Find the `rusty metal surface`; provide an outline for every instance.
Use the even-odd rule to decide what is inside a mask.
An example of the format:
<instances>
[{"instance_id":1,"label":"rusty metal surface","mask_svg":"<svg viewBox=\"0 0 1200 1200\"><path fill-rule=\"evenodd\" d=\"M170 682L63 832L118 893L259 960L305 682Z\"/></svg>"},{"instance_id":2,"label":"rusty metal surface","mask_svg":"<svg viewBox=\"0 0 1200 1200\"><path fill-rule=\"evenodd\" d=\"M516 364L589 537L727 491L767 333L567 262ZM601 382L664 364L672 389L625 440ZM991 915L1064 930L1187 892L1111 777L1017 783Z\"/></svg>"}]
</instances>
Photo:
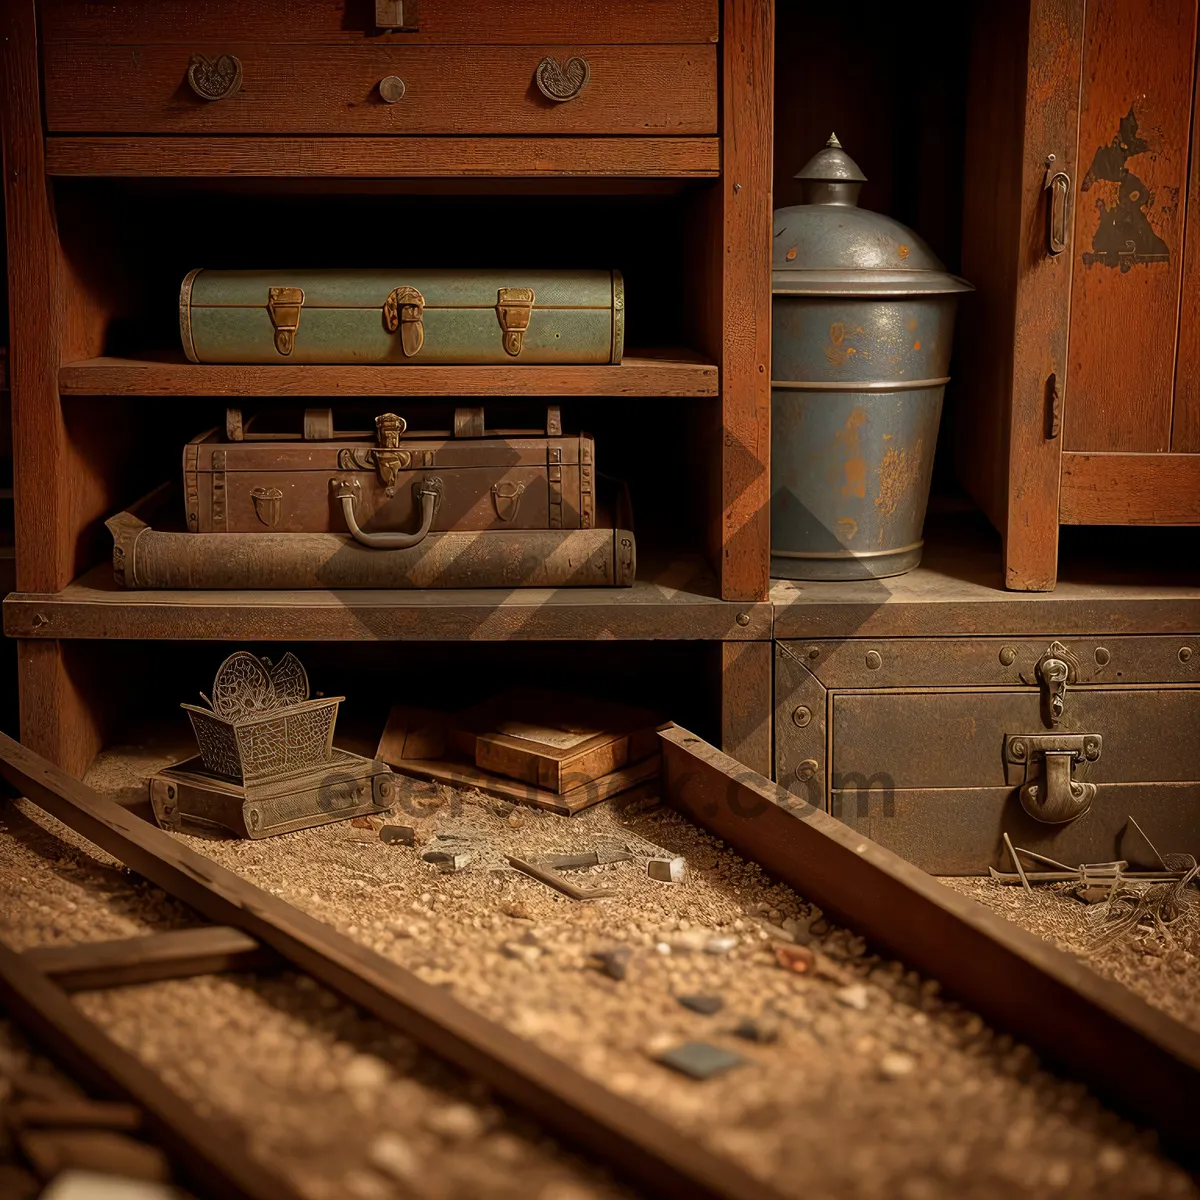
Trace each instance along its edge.
<instances>
[{"instance_id":1,"label":"rusty metal surface","mask_svg":"<svg viewBox=\"0 0 1200 1200\"><path fill-rule=\"evenodd\" d=\"M940 981L948 993L1029 1043L1053 1063L1084 1080L1117 1109L1156 1128L1174 1152L1194 1162L1200 1153L1194 1130L1200 1117L1200 1036L1115 982L1101 978L1079 961L941 884L897 855L732 760L682 728L662 732L664 797L679 810L883 949Z\"/></svg>"},{"instance_id":2,"label":"rusty metal surface","mask_svg":"<svg viewBox=\"0 0 1200 1200\"><path fill-rule=\"evenodd\" d=\"M771 575L785 579L842 580L889 577L912 569L920 561L922 533L952 342L957 295L971 286L948 272L914 233L888 217L856 207L864 175L833 138L795 177L804 181L805 203L775 213L773 254Z\"/></svg>"}]
</instances>

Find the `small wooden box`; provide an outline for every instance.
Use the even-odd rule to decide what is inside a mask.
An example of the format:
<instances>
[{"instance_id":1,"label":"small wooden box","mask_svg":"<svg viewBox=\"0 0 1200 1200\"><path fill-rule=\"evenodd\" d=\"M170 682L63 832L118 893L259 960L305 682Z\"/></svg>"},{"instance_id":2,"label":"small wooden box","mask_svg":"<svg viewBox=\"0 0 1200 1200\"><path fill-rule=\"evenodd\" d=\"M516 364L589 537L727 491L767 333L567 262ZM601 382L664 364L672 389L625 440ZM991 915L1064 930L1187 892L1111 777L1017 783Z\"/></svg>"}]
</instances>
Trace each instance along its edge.
<instances>
[{"instance_id":1,"label":"small wooden box","mask_svg":"<svg viewBox=\"0 0 1200 1200\"><path fill-rule=\"evenodd\" d=\"M207 770L198 756L157 773L149 781L150 800L158 825L171 831L225 830L241 837L257 839L387 810L394 804L396 793L393 775L386 763L336 749L327 763L241 784Z\"/></svg>"}]
</instances>

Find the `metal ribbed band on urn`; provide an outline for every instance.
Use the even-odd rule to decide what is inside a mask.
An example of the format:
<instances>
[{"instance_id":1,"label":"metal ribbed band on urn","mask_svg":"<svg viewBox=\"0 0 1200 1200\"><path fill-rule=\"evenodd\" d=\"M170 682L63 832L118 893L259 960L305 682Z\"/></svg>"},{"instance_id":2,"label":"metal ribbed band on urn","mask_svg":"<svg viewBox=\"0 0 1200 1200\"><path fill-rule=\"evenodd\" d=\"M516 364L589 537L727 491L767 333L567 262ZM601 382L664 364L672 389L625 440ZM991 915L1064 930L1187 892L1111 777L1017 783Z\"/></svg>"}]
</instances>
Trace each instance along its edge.
<instances>
[{"instance_id":1,"label":"metal ribbed band on urn","mask_svg":"<svg viewBox=\"0 0 1200 1200\"><path fill-rule=\"evenodd\" d=\"M973 287L949 273L917 235L889 217L856 207L865 176L834 137L794 178L804 181L804 204L775 211L772 286L773 291L771 569L774 577L810 580L866 579L900 574L918 565L944 389L948 376L957 295Z\"/></svg>"}]
</instances>

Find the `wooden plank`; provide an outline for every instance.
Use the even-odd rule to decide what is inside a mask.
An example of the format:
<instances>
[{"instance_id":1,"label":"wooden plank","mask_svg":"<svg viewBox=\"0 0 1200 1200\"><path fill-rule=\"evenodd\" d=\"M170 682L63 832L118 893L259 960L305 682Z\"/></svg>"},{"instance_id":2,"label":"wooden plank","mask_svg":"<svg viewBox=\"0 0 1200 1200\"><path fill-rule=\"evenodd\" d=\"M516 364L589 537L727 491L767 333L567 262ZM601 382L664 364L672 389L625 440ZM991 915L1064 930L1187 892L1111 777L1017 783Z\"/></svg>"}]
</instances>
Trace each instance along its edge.
<instances>
[{"instance_id":1,"label":"wooden plank","mask_svg":"<svg viewBox=\"0 0 1200 1200\"><path fill-rule=\"evenodd\" d=\"M1196 1157L1195 1125L1200 1115L1200 1036L1119 984L1099 976L1080 961L950 889L861 834L745 768L680 727L663 730L664 795L672 805L825 910L913 968L939 980L946 991L987 1018L1025 1040L1052 1061L1084 1079L1116 1107L1157 1128L1178 1153Z\"/></svg>"},{"instance_id":2,"label":"wooden plank","mask_svg":"<svg viewBox=\"0 0 1200 1200\"><path fill-rule=\"evenodd\" d=\"M770 641L752 642L723 642L721 672L721 742L723 751L746 766L768 777L772 774L772 717L773 649Z\"/></svg>"},{"instance_id":3,"label":"wooden plank","mask_svg":"<svg viewBox=\"0 0 1200 1200\"><path fill-rule=\"evenodd\" d=\"M536 135L713 136L717 131L717 55L712 44L631 46L569 45L426 47L377 45L339 46L228 41L207 46L176 42L143 46L131 54L129 46L79 43L48 43L42 56L47 129L51 133L305 135ZM216 104L199 99L187 85L190 58L195 51L232 54L242 63L243 81L239 91ZM548 103L535 84L536 69L547 54L563 64L577 55L591 67L588 85L569 103ZM407 86L401 99L389 105L379 96L378 81L393 75ZM304 103L295 103L297 80L304 80Z\"/></svg>"},{"instance_id":4,"label":"wooden plank","mask_svg":"<svg viewBox=\"0 0 1200 1200\"><path fill-rule=\"evenodd\" d=\"M1056 585L1060 438L1050 436L1054 390L1064 397L1068 384L1067 342L1071 279L1071 253L1049 254L1047 244L1046 155L1055 154L1054 167L1074 179L1084 0L1028 0L1024 3L984 6L973 45L962 270L979 290L961 305L964 323L958 358L965 376L957 442L959 476L1004 536L1005 586L1018 591L1049 591Z\"/></svg>"},{"instance_id":5,"label":"wooden plank","mask_svg":"<svg viewBox=\"0 0 1200 1200\"><path fill-rule=\"evenodd\" d=\"M716 177L721 167L719 138L573 138L367 137L347 138L247 137L56 137L46 138L45 171L52 176L147 177L359 178L388 179L455 177L577 177L690 178Z\"/></svg>"},{"instance_id":6,"label":"wooden plank","mask_svg":"<svg viewBox=\"0 0 1200 1200\"><path fill-rule=\"evenodd\" d=\"M1196 0L1089 0L1084 48L1070 349L1071 390L1065 405L1065 451L1160 452L1169 450L1184 231L1184 217L1197 10Z\"/></svg>"},{"instance_id":7,"label":"wooden plank","mask_svg":"<svg viewBox=\"0 0 1200 1200\"><path fill-rule=\"evenodd\" d=\"M81 776L104 742L103 711L93 708L81 673L78 652L67 643L52 638L44 640L23 639L17 643L17 668L20 698L20 718L22 738L33 748L74 776Z\"/></svg>"},{"instance_id":8,"label":"wooden plank","mask_svg":"<svg viewBox=\"0 0 1200 1200\"><path fill-rule=\"evenodd\" d=\"M1200 453L1188 454L1095 454L1069 453L1063 455L1062 488L1060 520L1065 524L1132 525L1200 525Z\"/></svg>"},{"instance_id":9,"label":"wooden plank","mask_svg":"<svg viewBox=\"0 0 1200 1200\"><path fill-rule=\"evenodd\" d=\"M60 344L65 335L61 294L64 284L61 254L43 158L34 0L15 0L0 6L0 73L5 85L0 110L0 137L3 153L11 344L9 349L14 458L19 467L18 478L38 482L37 487L17 487L14 507L19 587L34 590L58 590L72 578L71 487L63 467L66 454L66 430L57 390Z\"/></svg>"},{"instance_id":10,"label":"wooden plank","mask_svg":"<svg viewBox=\"0 0 1200 1200\"><path fill-rule=\"evenodd\" d=\"M303 396L338 397L393 395L452 397L502 396L707 397L718 395L717 365L681 350L657 356L629 355L619 365L539 366L233 365L195 364L184 361L181 353L138 359L104 357L64 364L58 371L58 385L63 395L111 396L268 397Z\"/></svg>"},{"instance_id":11,"label":"wooden plank","mask_svg":"<svg viewBox=\"0 0 1200 1200\"><path fill-rule=\"evenodd\" d=\"M770 0L727 0L724 6L722 128L723 169L719 199L719 309L715 316L719 330L722 383L719 569L723 599L763 599L769 587L770 411L771 314L770 271L772 213L772 161L774 5Z\"/></svg>"},{"instance_id":12,"label":"wooden plank","mask_svg":"<svg viewBox=\"0 0 1200 1200\"><path fill-rule=\"evenodd\" d=\"M109 566L100 566L57 593L12 593L3 604L7 635L31 639L83 638L124 639L154 638L329 641L344 640L500 641L505 640L760 640L771 637L772 610L769 603L726 603L714 597L715 584L702 563L686 559L661 568L647 567L630 588L389 591L131 591L116 586Z\"/></svg>"},{"instance_id":13,"label":"wooden plank","mask_svg":"<svg viewBox=\"0 0 1200 1200\"><path fill-rule=\"evenodd\" d=\"M467 45L573 41L615 43L716 42L719 32L719 0L558 0L550 6L542 0L507 0L502 15L481 22L477 6L439 2L418 8L418 29L395 33L376 31L372 0L292 0L283 13L274 0L154 0L153 4L114 3L98 4L91 0L41 0L42 30L47 42L69 40L142 44L180 39L220 42L235 27L240 40L269 42L370 43L418 45L463 43Z\"/></svg>"},{"instance_id":14,"label":"wooden plank","mask_svg":"<svg viewBox=\"0 0 1200 1200\"><path fill-rule=\"evenodd\" d=\"M355 1004L411 1036L522 1107L557 1134L582 1146L610 1167L631 1176L654 1195L689 1200L763 1200L779 1194L731 1162L720 1159L646 1109L623 1099L543 1050L457 1001L452 995L231 872L81 784L0 733L0 774L32 801L213 922L237 926Z\"/></svg>"},{"instance_id":15,"label":"wooden plank","mask_svg":"<svg viewBox=\"0 0 1200 1200\"><path fill-rule=\"evenodd\" d=\"M67 992L123 986L150 981L232 971L254 971L279 965L278 957L241 930L227 926L205 926L123 939L32 948L21 955L31 968L51 978Z\"/></svg>"},{"instance_id":16,"label":"wooden plank","mask_svg":"<svg viewBox=\"0 0 1200 1200\"><path fill-rule=\"evenodd\" d=\"M299 1193L246 1154L224 1131L201 1117L157 1076L89 1021L62 990L31 966L22 956L0 941L0 996L8 1013L73 1074L108 1095L134 1103L145 1112L147 1129L166 1152L173 1156L202 1189L209 1194L241 1200L298 1200Z\"/></svg>"},{"instance_id":17,"label":"wooden plank","mask_svg":"<svg viewBox=\"0 0 1200 1200\"><path fill-rule=\"evenodd\" d=\"M1171 441L1171 451L1200 453L1200 119L1200 73L1193 82L1192 117L1192 137L1187 198L1187 216L1182 266L1178 339Z\"/></svg>"}]
</instances>

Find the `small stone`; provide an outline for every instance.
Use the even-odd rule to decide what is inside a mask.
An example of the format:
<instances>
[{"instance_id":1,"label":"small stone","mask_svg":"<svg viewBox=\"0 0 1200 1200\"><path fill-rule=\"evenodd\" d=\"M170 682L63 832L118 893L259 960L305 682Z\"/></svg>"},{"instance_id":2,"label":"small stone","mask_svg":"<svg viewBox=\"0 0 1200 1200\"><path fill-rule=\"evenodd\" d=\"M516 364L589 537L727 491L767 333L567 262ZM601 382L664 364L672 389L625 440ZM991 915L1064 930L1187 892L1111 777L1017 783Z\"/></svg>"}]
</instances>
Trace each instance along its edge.
<instances>
[{"instance_id":1,"label":"small stone","mask_svg":"<svg viewBox=\"0 0 1200 1200\"><path fill-rule=\"evenodd\" d=\"M835 995L839 1003L859 1011L865 1011L869 1005L869 994L864 984L851 984L839 988Z\"/></svg>"},{"instance_id":2,"label":"small stone","mask_svg":"<svg viewBox=\"0 0 1200 1200\"><path fill-rule=\"evenodd\" d=\"M511 942L502 945L501 950L506 957L522 961L529 965L535 964L541 956L543 952L541 948L535 945Z\"/></svg>"},{"instance_id":3,"label":"small stone","mask_svg":"<svg viewBox=\"0 0 1200 1200\"><path fill-rule=\"evenodd\" d=\"M760 936L769 938L775 941L784 942L793 942L796 940L793 934L783 927L774 925L766 921L760 922Z\"/></svg>"},{"instance_id":4,"label":"small stone","mask_svg":"<svg viewBox=\"0 0 1200 1200\"><path fill-rule=\"evenodd\" d=\"M502 913L515 919L528 920L534 920L530 906L522 899L505 900L500 907Z\"/></svg>"},{"instance_id":5,"label":"small stone","mask_svg":"<svg viewBox=\"0 0 1200 1200\"><path fill-rule=\"evenodd\" d=\"M621 946L601 951L595 952L590 956L602 972L614 980L624 980L627 975L628 965L632 955L632 951L629 947Z\"/></svg>"},{"instance_id":6,"label":"small stone","mask_svg":"<svg viewBox=\"0 0 1200 1200\"><path fill-rule=\"evenodd\" d=\"M647 864L647 873L650 878L657 881L671 883L683 883L686 878L686 861L682 856L669 858L651 858Z\"/></svg>"},{"instance_id":7,"label":"small stone","mask_svg":"<svg viewBox=\"0 0 1200 1200\"><path fill-rule=\"evenodd\" d=\"M358 1168L353 1168L346 1172L342 1179L343 1194L356 1200L388 1200L393 1194L393 1190L389 1184L375 1172Z\"/></svg>"},{"instance_id":8,"label":"small stone","mask_svg":"<svg viewBox=\"0 0 1200 1200\"><path fill-rule=\"evenodd\" d=\"M845 985L849 984L852 979L851 974L824 954L816 954L813 968L815 976L837 983Z\"/></svg>"},{"instance_id":9,"label":"small stone","mask_svg":"<svg viewBox=\"0 0 1200 1200\"><path fill-rule=\"evenodd\" d=\"M812 936L809 932L807 924L789 918L782 921L782 931L791 940L800 945L805 945L812 941Z\"/></svg>"},{"instance_id":10,"label":"small stone","mask_svg":"<svg viewBox=\"0 0 1200 1200\"><path fill-rule=\"evenodd\" d=\"M764 1018L757 1019L746 1017L741 1019L731 1032L735 1035L746 1040L762 1044L768 1044L776 1041L779 1034L779 1028L778 1023Z\"/></svg>"},{"instance_id":11,"label":"small stone","mask_svg":"<svg viewBox=\"0 0 1200 1200\"><path fill-rule=\"evenodd\" d=\"M1105 1145L1099 1152L1096 1159L1097 1165L1101 1171L1107 1174L1116 1174L1123 1170L1126 1164L1126 1155L1121 1149L1112 1145Z\"/></svg>"},{"instance_id":12,"label":"small stone","mask_svg":"<svg viewBox=\"0 0 1200 1200\"><path fill-rule=\"evenodd\" d=\"M1065 1189L1071 1182L1071 1165L1065 1160L1057 1159L1050 1162L1046 1168L1044 1178L1046 1185L1057 1190Z\"/></svg>"},{"instance_id":13,"label":"small stone","mask_svg":"<svg viewBox=\"0 0 1200 1200\"><path fill-rule=\"evenodd\" d=\"M411 1183L417 1180L421 1173L421 1160L406 1139L396 1132L386 1131L374 1138L367 1148L367 1162L375 1169L401 1183Z\"/></svg>"},{"instance_id":14,"label":"small stone","mask_svg":"<svg viewBox=\"0 0 1200 1200\"><path fill-rule=\"evenodd\" d=\"M439 1136L456 1141L467 1141L477 1139L485 1130L485 1120L475 1107L464 1103L456 1103L434 1110L426 1115L424 1123L426 1127Z\"/></svg>"},{"instance_id":15,"label":"small stone","mask_svg":"<svg viewBox=\"0 0 1200 1200\"><path fill-rule=\"evenodd\" d=\"M807 947L799 946L789 943L776 943L773 948L774 953L777 963L782 967L793 972L800 974L806 973L813 969L817 957Z\"/></svg>"},{"instance_id":16,"label":"small stone","mask_svg":"<svg viewBox=\"0 0 1200 1200\"><path fill-rule=\"evenodd\" d=\"M342 1084L349 1091L364 1091L377 1090L386 1083L390 1075L389 1067L380 1059L368 1054L358 1054L351 1058L342 1071Z\"/></svg>"},{"instance_id":17,"label":"small stone","mask_svg":"<svg viewBox=\"0 0 1200 1200\"><path fill-rule=\"evenodd\" d=\"M737 947L739 940L735 935L719 935L708 938L704 945L704 952L714 956L722 956L727 954Z\"/></svg>"},{"instance_id":18,"label":"small stone","mask_svg":"<svg viewBox=\"0 0 1200 1200\"><path fill-rule=\"evenodd\" d=\"M809 925L809 932L816 936L821 936L828 932L829 928L828 923L823 919L812 921Z\"/></svg>"},{"instance_id":19,"label":"small stone","mask_svg":"<svg viewBox=\"0 0 1200 1200\"><path fill-rule=\"evenodd\" d=\"M675 997L679 1004L693 1011L703 1015L712 1015L724 1008L724 1000L722 996L714 994L689 994Z\"/></svg>"},{"instance_id":20,"label":"small stone","mask_svg":"<svg viewBox=\"0 0 1200 1200\"><path fill-rule=\"evenodd\" d=\"M711 931L703 929L693 929L681 927L680 931L672 934L665 935L664 939L675 951L692 952L698 952L705 949L711 937Z\"/></svg>"},{"instance_id":21,"label":"small stone","mask_svg":"<svg viewBox=\"0 0 1200 1200\"><path fill-rule=\"evenodd\" d=\"M446 874L459 873L471 862L473 856L470 852L454 853L450 854L438 851L435 857L431 857L429 854L423 855L425 861L435 864L441 873Z\"/></svg>"},{"instance_id":22,"label":"small stone","mask_svg":"<svg viewBox=\"0 0 1200 1200\"><path fill-rule=\"evenodd\" d=\"M905 1077L913 1073L916 1067L916 1060L911 1056L901 1052L890 1052L882 1056L879 1065L879 1069L883 1078L893 1080Z\"/></svg>"},{"instance_id":23,"label":"small stone","mask_svg":"<svg viewBox=\"0 0 1200 1200\"><path fill-rule=\"evenodd\" d=\"M692 1078L699 1080L710 1078L747 1063L747 1059L735 1052L703 1042L686 1042L660 1053L657 1057L658 1062Z\"/></svg>"},{"instance_id":24,"label":"small stone","mask_svg":"<svg viewBox=\"0 0 1200 1200\"><path fill-rule=\"evenodd\" d=\"M412 846L416 844L416 831L414 827L401 825L384 825L379 831L380 841L387 845L396 844Z\"/></svg>"},{"instance_id":25,"label":"small stone","mask_svg":"<svg viewBox=\"0 0 1200 1200\"><path fill-rule=\"evenodd\" d=\"M524 813L518 809L511 812L507 817L506 822L509 827L515 829L521 828L525 822L525 818Z\"/></svg>"}]
</instances>

